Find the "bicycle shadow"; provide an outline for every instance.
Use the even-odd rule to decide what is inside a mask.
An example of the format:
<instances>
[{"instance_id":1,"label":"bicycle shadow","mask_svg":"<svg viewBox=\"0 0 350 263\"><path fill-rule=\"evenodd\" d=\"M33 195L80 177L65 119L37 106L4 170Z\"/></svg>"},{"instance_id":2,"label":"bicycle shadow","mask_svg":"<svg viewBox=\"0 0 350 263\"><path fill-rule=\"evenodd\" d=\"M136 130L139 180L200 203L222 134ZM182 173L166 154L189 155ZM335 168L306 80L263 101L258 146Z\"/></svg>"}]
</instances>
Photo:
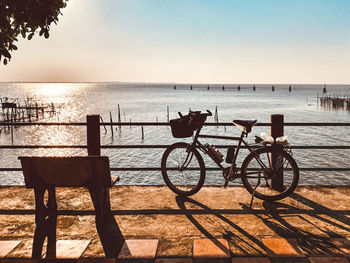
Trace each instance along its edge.
<instances>
[{"instance_id":1,"label":"bicycle shadow","mask_svg":"<svg viewBox=\"0 0 350 263\"><path fill-rule=\"evenodd\" d=\"M197 212L193 212L189 209L186 208L186 203L200 207L205 211L200 214L203 215L213 215L224 222L232 227L248 239L248 240L243 239L242 237L226 229L221 228L214 231L217 233L221 233L222 237L227 239L230 244L234 243L234 246L241 252L240 254L250 255L252 250L254 255L264 255L265 247L263 243L257 238L253 236L246 231L242 228L228 219L220 213L195 200L188 197L176 196L176 201L181 213L185 215L189 220L206 238L211 239L216 246L224 252L228 249L218 241L216 240L218 237L211 234L194 216L194 214L198 214ZM212 219L210 223L215 223ZM207 219L210 220L208 216Z\"/></svg>"},{"instance_id":2,"label":"bicycle shadow","mask_svg":"<svg viewBox=\"0 0 350 263\"><path fill-rule=\"evenodd\" d=\"M292 194L292 199L307 205L315 209L315 211L307 209L301 209L295 206L279 202L262 202L263 209L254 210L247 205L241 204L243 211L236 214L250 214L256 216L261 222L275 233L279 237L295 241L298 249L309 255L336 255L343 254L338 245L334 240L338 238L345 239L344 236L325 226L317 223L320 220L342 230L350 231L350 228L339 223L320 216L320 214L325 214L347 225L350 220L344 214L350 214L350 211L334 210L329 209L304 197L297 194ZM255 236L249 233L244 229L227 218L224 214L230 214L230 210L221 210L211 209L207 206L193 199L186 197L176 196L176 201L181 213L185 215L192 224L208 239L212 239L215 245L223 251L227 250L217 239L219 235L226 239L237 251L231 251L231 254L248 255L266 255L267 249L261 239L263 236ZM238 232L234 233L222 224L214 229L219 219ZM202 215L207 215L205 218L206 222L203 222L203 218L195 218L198 214ZM197 209L192 209L191 206L196 206L204 210L199 213ZM316 222L310 218L316 219ZM215 215L215 218L210 217Z\"/></svg>"},{"instance_id":3,"label":"bicycle shadow","mask_svg":"<svg viewBox=\"0 0 350 263\"><path fill-rule=\"evenodd\" d=\"M289 197L300 203L309 207L315 210L321 211L328 216L348 226L348 227L338 224L323 217L318 216L317 214L313 214L313 216L320 220L322 220L327 223L344 230L350 232L350 223L350 218L343 214L349 211L338 211L330 209L322 205L302 196L301 195L296 193L292 193Z\"/></svg>"},{"instance_id":4,"label":"bicycle shadow","mask_svg":"<svg viewBox=\"0 0 350 263\"><path fill-rule=\"evenodd\" d=\"M276 233L280 237L288 239L294 239L300 249L309 255L337 255L342 254L342 252L331 238L346 238L328 228L322 228L317 224L307 219L304 215L310 216L346 230L350 230L343 226L320 216L316 214L316 211L312 212L313 211L302 210L290 205L284 203L264 201L262 204L267 214L262 215L245 205L241 205L244 210L250 211L264 223L268 227ZM306 230L297 227L288 222L287 218L292 222L299 220L303 221L303 225L308 225L321 234L316 234ZM312 202L312 201L296 194L292 194L295 200L302 200L304 204ZM319 209L322 207L318 204L313 202L315 208ZM329 209L329 215L337 213ZM344 218L340 215L333 218L339 217Z\"/></svg>"}]
</instances>

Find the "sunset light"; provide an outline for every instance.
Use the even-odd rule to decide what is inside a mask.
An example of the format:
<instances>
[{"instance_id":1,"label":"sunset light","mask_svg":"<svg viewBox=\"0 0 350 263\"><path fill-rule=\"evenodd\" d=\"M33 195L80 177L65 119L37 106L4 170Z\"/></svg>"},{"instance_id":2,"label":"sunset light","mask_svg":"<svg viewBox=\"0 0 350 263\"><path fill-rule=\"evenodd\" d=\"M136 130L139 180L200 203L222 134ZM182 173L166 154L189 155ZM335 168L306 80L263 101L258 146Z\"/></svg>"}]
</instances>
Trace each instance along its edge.
<instances>
[{"instance_id":1,"label":"sunset light","mask_svg":"<svg viewBox=\"0 0 350 263\"><path fill-rule=\"evenodd\" d=\"M350 0L48 0L0 0L0 263L37 262L114 263L118 262L181 263L223 262L228 263L285 263L289 262L320 263L350 263Z\"/></svg>"}]
</instances>

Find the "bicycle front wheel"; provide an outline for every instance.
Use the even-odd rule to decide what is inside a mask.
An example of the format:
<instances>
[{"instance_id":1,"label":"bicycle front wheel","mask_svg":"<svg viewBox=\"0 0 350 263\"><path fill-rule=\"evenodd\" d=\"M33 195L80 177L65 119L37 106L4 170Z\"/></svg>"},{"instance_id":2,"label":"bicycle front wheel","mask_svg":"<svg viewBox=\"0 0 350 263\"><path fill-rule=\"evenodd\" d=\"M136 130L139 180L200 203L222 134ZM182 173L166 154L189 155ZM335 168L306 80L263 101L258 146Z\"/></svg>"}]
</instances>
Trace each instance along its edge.
<instances>
[{"instance_id":1,"label":"bicycle front wheel","mask_svg":"<svg viewBox=\"0 0 350 263\"><path fill-rule=\"evenodd\" d=\"M249 154L244 161L242 165L241 172L242 181L246 189L252 194L258 198L264 200L279 200L284 198L293 192L297 185L299 180L299 169L294 159L282 149L274 147L266 147L257 150Z\"/></svg>"},{"instance_id":2,"label":"bicycle front wheel","mask_svg":"<svg viewBox=\"0 0 350 263\"><path fill-rule=\"evenodd\" d=\"M164 153L162 158L161 169L164 180L169 188L174 192L179 195L187 196L192 195L196 193L200 190L204 183L205 177L205 168L203 160L199 152L195 149L191 149L187 143L176 143L168 147Z\"/></svg>"}]
</instances>

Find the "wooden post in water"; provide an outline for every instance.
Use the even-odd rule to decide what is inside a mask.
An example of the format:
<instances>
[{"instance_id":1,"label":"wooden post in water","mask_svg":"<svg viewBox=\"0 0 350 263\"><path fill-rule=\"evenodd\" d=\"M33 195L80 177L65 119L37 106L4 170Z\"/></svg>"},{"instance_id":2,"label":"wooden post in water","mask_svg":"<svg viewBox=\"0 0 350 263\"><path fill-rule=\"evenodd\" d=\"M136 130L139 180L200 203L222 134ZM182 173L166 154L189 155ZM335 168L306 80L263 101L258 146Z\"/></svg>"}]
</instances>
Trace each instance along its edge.
<instances>
[{"instance_id":1,"label":"wooden post in water","mask_svg":"<svg viewBox=\"0 0 350 263\"><path fill-rule=\"evenodd\" d=\"M120 126L121 120L121 115L120 110L120 106L118 103L118 120L120 130L121 128L121 124Z\"/></svg>"},{"instance_id":2,"label":"wooden post in water","mask_svg":"<svg viewBox=\"0 0 350 263\"><path fill-rule=\"evenodd\" d=\"M254 84L253 89L253 91L256 91L256 88Z\"/></svg>"},{"instance_id":3,"label":"wooden post in water","mask_svg":"<svg viewBox=\"0 0 350 263\"><path fill-rule=\"evenodd\" d=\"M112 124L113 120L112 119L112 115L111 111L109 112L110 116L111 128L111 134L113 138L114 136L113 125Z\"/></svg>"},{"instance_id":4,"label":"wooden post in water","mask_svg":"<svg viewBox=\"0 0 350 263\"><path fill-rule=\"evenodd\" d=\"M169 122L169 106L167 106L167 122Z\"/></svg>"},{"instance_id":5,"label":"wooden post in water","mask_svg":"<svg viewBox=\"0 0 350 263\"><path fill-rule=\"evenodd\" d=\"M278 114L274 114L272 115L271 116L271 135L275 140L278 136L279 137L283 136L284 132L284 115ZM272 180L271 185L272 183L272 188L278 191L283 191L283 184L284 186L283 179L283 170L278 174L277 174L275 178ZM277 156L276 156L272 153L271 160L272 164L277 161L276 160Z\"/></svg>"},{"instance_id":6,"label":"wooden post in water","mask_svg":"<svg viewBox=\"0 0 350 263\"><path fill-rule=\"evenodd\" d=\"M275 87L273 85L272 87L272 92L276 91L275 90Z\"/></svg>"},{"instance_id":7,"label":"wooden post in water","mask_svg":"<svg viewBox=\"0 0 350 263\"><path fill-rule=\"evenodd\" d=\"M174 90L176 90L176 85L174 85Z\"/></svg>"},{"instance_id":8,"label":"wooden post in water","mask_svg":"<svg viewBox=\"0 0 350 263\"><path fill-rule=\"evenodd\" d=\"M36 111L36 117L38 120L39 116L39 110L37 102L35 105Z\"/></svg>"},{"instance_id":9,"label":"wooden post in water","mask_svg":"<svg viewBox=\"0 0 350 263\"><path fill-rule=\"evenodd\" d=\"M326 84L324 84L323 93L324 93L328 92L326 90Z\"/></svg>"},{"instance_id":10,"label":"wooden post in water","mask_svg":"<svg viewBox=\"0 0 350 263\"><path fill-rule=\"evenodd\" d=\"M142 135L142 140L144 140L144 129L142 125L141 129Z\"/></svg>"},{"instance_id":11,"label":"wooden post in water","mask_svg":"<svg viewBox=\"0 0 350 263\"><path fill-rule=\"evenodd\" d=\"M223 86L222 88L223 92L225 90L225 86Z\"/></svg>"},{"instance_id":12,"label":"wooden post in water","mask_svg":"<svg viewBox=\"0 0 350 263\"><path fill-rule=\"evenodd\" d=\"M237 90L240 91L240 86L238 84Z\"/></svg>"},{"instance_id":13,"label":"wooden post in water","mask_svg":"<svg viewBox=\"0 0 350 263\"><path fill-rule=\"evenodd\" d=\"M191 84L190 89L191 91L193 88Z\"/></svg>"},{"instance_id":14,"label":"wooden post in water","mask_svg":"<svg viewBox=\"0 0 350 263\"><path fill-rule=\"evenodd\" d=\"M291 92L291 85L289 85L289 92Z\"/></svg>"},{"instance_id":15,"label":"wooden post in water","mask_svg":"<svg viewBox=\"0 0 350 263\"><path fill-rule=\"evenodd\" d=\"M208 86L207 89L208 90L211 88Z\"/></svg>"},{"instance_id":16,"label":"wooden post in water","mask_svg":"<svg viewBox=\"0 0 350 263\"><path fill-rule=\"evenodd\" d=\"M88 153L89 157L91 155L100 156L101 154L100 133L100 115L88 115L87 118L87 141Z\"/></svg>"},{"instance_id":17,"label":"wooden post in water","mask_svg":"<svg viewBox=\"0 0 350 263\"><path fill-rule=\"evenodd\" d=\"M11 118L10 125L11 137L11 141L12 145L14 141L13 131L13 127L14 123L13 118L14 117L12 111L11 114ZM13 109L12 110L13 112Z\"/></svg>"}]
</instances>

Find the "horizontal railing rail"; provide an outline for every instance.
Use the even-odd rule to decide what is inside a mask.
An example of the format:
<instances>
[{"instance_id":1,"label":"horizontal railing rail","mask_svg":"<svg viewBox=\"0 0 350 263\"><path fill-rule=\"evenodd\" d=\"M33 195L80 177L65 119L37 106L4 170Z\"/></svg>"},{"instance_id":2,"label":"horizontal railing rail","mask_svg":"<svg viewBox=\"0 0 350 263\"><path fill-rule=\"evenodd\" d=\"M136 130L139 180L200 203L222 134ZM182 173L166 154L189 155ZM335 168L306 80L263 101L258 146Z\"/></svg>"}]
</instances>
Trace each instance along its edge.
<instances>
[{"instance_id":1,"label":"horizontal railing rail","mask_svg":"<svg viewBox=\"0 0 350 263\"><path fill-rule=\"evenodd\" d=\"M23 149L60 149L64 148L71 149L87 149L89 145L15 145L0 145L0 150ZM33 122L29 123L25 122L0 122L0 127L3 126L87 126L87 122ZM287 122L282 124L285 126L300 127L306 126L311 127L341 127L339 126L350 127L350 122L329 122L325 123L315 122ZM147 149L154 149L167 148L169 144L161 144L157 145L151 144L137 144L133 145L101 145L100 149L130 149L134 148ZM107 122L105 123L100 123L100 126L169 126L169 122ZM338 150L343 150L350 149L350 145L296 145L291 147L293 149L312 149L319 150L323 149ZM111 171L160 171L161 167L111 167ZM350 168L342 167L300 167L300 171L350 171ZM233 122L224 122L218 123L205 123L205 126L233 126ZM0 172L22 171L22 168L5 167L0 168ZM271 126L271 123L257 123L256 126ZM211 167L206 167L207 170L219 171L221 168ZM217 148L227 148L231 146L223 144L221 145L216 145ZM244 145L242 148L246 148Z\"/></svg>"},{"instance_id":2,"label":"horizontal railing rail","mask_svg":"<svg viewBox=\"0 0 350 263\"><path fill-rule=\"evenodd\" d=\"M88 124L85 122L33 122L29 123L25 122L0 122L0 126L85 126ZM99 124L102 126L167 126L171 125L167 122L105 122ZM285 122L283 126L346 126L350 126L350 122L291 122ZM219 123L213 122L209 123L205 123L204 126L234 126L233 122L221 122ZM256 123L255 126L271 126L271 123Z\"/></svg>"},{"instance_id":3,"label":"horizontal railing rail","mask_svg":"<svg viewBox=\"0 0 350 263\"><path fill-rule=\"evenodd\" d=\"M0 149L27 149L25 148L32 149L46 149L57 148L59 149L64 148L81 149L85 149L89 147L86 145L0 145ZM100 145L101 149L118 149L139 148L166 148L171 145L144 145L137 144L133 145ZM291 146L292 149L350 149L350 144L349 146L335 145L330 146L328 145L321 146L319 145L298 145L296 146ZM232 147L232 145L214 145L218 148L227 148ZM251 146L249 147L257 148L262 147L257 145L255 146ZM240 146L240 148L248 148L245 146Z\"/></svg>"}]
</instances>

